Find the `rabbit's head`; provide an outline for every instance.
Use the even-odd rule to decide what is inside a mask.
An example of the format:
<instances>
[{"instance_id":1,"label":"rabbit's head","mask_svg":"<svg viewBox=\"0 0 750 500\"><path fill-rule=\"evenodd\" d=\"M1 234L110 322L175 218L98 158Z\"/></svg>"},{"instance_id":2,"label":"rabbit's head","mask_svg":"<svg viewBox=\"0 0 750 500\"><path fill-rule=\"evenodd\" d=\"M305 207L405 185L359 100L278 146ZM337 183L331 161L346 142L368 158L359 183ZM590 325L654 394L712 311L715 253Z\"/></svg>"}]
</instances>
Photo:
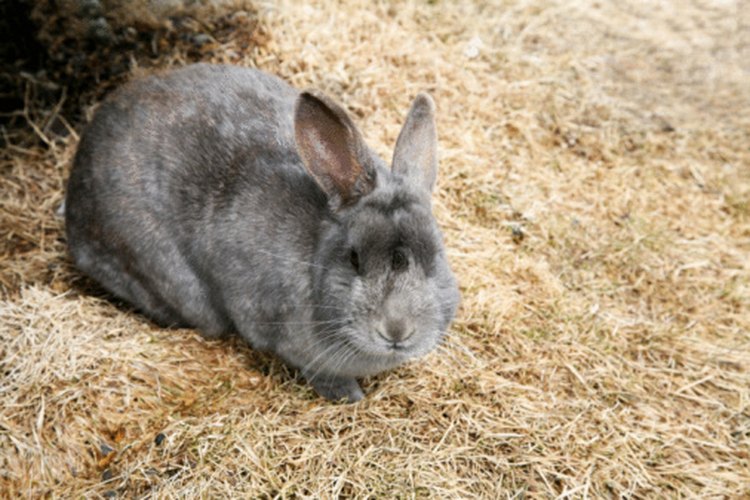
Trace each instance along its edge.
<instances>
[{"instance_id":1,"label":"rabbit's head","mask_svg":"<svg viewBox=\"0 0 750 500\"><path fill-rule=\"evenodd\" d=\"M367 147L353 122L341 108L324 96L314 92L304 92L298 98L295 110L295 134L298 151L307 169L328 198L330 216L324 225L313 266L317 341L325 347L311 369L338 375L359 376L373 374L425 354L437 346L455 312L459 297L456 282L447 262L440 232L432 214L431 197L437 174L437 140L432 99L424 93L416 97L397 141L391 170Z\"/></svg>"}]
</instances>

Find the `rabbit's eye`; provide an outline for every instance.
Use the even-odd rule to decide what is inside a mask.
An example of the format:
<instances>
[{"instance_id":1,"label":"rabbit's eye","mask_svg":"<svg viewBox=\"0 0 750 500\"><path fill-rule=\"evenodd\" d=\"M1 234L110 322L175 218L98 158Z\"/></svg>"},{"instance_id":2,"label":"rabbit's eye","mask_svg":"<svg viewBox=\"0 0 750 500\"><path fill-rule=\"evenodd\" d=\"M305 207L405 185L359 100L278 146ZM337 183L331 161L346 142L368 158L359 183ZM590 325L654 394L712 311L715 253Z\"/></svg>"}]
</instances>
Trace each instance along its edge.
<instances>
[{"instance_id":1,"label":"rabbit's eye","mask_svg":"<svg viewBox=\"0 0 750 500\"><path fill-rule=\"evenodd\" d=\"M359 256L355 249L351 249L349 259L350 257L350 262L353 268L358 272L360 267Z\"/></svg>"},{"instance_id":2,"label":"rabbit's eye","mask_svg":"<svg viewBox=\"0 0 750 500\"><path fill-rule=\"evenodd\" d=\"M394 271L401 271L405 269L408 265L408 259L404 252L400 249L396 249L393 254L392 259L392 267Z\"/></svg>"}]
</instances>

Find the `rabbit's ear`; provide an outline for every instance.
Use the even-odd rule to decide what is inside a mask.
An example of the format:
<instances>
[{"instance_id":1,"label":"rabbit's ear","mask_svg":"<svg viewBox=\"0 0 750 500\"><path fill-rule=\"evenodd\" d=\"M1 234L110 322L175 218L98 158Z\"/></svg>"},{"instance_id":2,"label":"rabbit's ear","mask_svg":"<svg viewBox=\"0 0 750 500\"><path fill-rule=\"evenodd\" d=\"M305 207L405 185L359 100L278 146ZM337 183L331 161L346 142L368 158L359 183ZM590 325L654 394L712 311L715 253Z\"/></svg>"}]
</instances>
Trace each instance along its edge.
<instances>
[{"instance_id":1,"label":"rabbit's ear","mask_svg":"<svg viewBox=\"0 0 750 500\"><path fill-rule=\"evenodd\" d=\"M297 149L308 171L328 196L334 209L352 204L375 187L375 172L369 165L366 148L359 132L344 110L325 96L315 91L304 91L297 99L294 118Z\"/></svg>"},{"instance_id":2,"label":"rabbit's ear","mask_svg":"<svg viewBox=\"0 0 750 500\"><path fill-rule=\"evenodd\" d=\"M398 137L394 151L392 166L392 171L404 177L417 188L431 192L434 186L437 174L437 135L434 116L435 112L435 106L431 97L425 93L420 93L414 100L403 127Z\"/></svg>"}]
</instances>

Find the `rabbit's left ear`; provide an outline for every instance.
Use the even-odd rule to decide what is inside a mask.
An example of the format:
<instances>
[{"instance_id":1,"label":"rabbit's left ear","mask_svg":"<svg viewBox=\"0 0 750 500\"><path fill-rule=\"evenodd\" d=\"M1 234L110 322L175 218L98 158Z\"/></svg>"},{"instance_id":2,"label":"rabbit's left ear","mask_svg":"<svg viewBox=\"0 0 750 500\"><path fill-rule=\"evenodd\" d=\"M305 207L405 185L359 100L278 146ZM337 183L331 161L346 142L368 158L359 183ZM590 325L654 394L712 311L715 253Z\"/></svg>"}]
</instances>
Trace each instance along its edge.
<instances>
[{"instance_id":1,"label":"rabbit's left ear","mask_svg":"<svg viewBox=\"0 0 750 500\"><path fill-rule=\"evenodd\" d=\"M392 171L402 176L419 189L431 192L435 184L437 173L437 135L435 123L435 106L431 97L425 93L420 93L414 100L403 127L398 137L394 151L392 166Z\"/></svg>"},{"instance_id":2,"label":"rabbit's left ear","mask_svg":"<svg viewBox=\"0 0 750 500\"><path fill-rule=\"evenodd\" d=\"M297 148L305 166L317 183L329 197L329 203L335 209L352 204L375 188L375 170L370 166L367 150L361 135L352 121L342 108L322 94L314 91L305 91L297 98L294 121Z\"/></svg>"}]
</instances>

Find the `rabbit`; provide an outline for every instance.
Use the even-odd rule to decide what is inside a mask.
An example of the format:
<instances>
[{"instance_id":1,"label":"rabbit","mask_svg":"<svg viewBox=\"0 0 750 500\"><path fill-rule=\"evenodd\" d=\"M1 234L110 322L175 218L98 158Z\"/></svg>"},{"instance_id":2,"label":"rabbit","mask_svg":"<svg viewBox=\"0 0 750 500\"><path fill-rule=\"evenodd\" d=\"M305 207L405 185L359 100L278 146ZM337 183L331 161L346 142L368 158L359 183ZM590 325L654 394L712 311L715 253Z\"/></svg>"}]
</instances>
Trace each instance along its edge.
<instances>
[{"instance_id":1,"label":"rabbit","mask_svg":"<svg viewBox=\"0 0 750 500\"><path fill-rule=\"evenodd\" d=\"M67 185L65 204L66 238L74 264L115 296L128 302L160 325L196 328L210 340L237 332L252 348L272 352L301 373L319 395L333 401L357 402L364 394L356 378L377 374L432 351L441 341L456 311L460 296L430 204L437 173L437 141L433 100L425 93L416 96L395 145L391 170L366 144L352 120L342 108L317 90L298 91L277 77L258 70L227 65L197 64L132 81L117 90L98 108L81 138Z\"/></svg>"}]
</instances>

